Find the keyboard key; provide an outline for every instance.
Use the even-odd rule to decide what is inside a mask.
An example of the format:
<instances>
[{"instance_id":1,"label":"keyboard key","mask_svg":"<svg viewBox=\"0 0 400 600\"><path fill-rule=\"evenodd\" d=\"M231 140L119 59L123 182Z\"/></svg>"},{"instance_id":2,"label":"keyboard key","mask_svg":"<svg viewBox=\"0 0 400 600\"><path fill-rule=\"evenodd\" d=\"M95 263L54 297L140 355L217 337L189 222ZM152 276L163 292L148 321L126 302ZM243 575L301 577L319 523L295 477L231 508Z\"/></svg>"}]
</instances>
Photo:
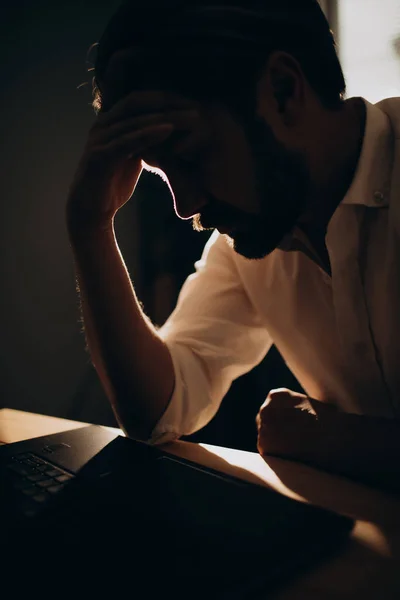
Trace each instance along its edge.
<instances>
[{"instance_id":1,"label":"keyboard key","mask_svg":"<svg viewBox=\"0 0 400 600\"><path fill-rule=\"evenodd\" d=\"M35 460L36 463L39 464L47 465L48 463L44 460L39 457L32 455L32 460Z\"/></svg>"},{"instance_id":2,"label":"keyboard key","mask_svg":"<svg viewBox=\"0 0 400 600\"><path fill-rule=\"evenodd\" d=\"M42 473L36 473L27 476L26 479L32 482L38 482L48 479L47 476Z\"/></svg>"},{"instance_id":3,"label":"keyboard key","mask_svg":"<svg viewBox=\"0 0 400 600\"><path fill-rule=\"evenodd\" d=\"M63 475L64 474L60 469L56 469L52 468L50 469L45 471L46 475L50 477L54 477Z\"/></svg>"},{"instance_id":4,"label":"keyboard key","mask_svg":"<svg viewBox=\"0 0 400 600\"><path fill-rule=\"evenodd\" d=\"M68 475L64 474L60 476L55 478L58 482L65 482L71 479L73 479L73 477L72 475Z\"/></svg>"},{"instance_id":5,"label":"keyboard key","mask_svg":"<svg viewBox=\"0 0 400 600\"><path fill-rule=\"evenodd\" d=\"M31 459L27 459L34 464L36 468L43 463L39 462L36 458L29 458Z\"/></svg>"},{"instance_id":6,"label":"keyboard key","mask_svg":"<svg viewBox=\"0 0 400 600\"><path fill-rule=\"evenodd\" d=\"M32 496L32 498L35 502L39 503L43 503L47 501L49 497L47 494L43 493L39 493L39 494Z\"/></svg>"},{"instance_id":7,"label":"keyboard key","mask_svg":"<svg viewBox=\"0 0 400 600\"><path fill-rule=\"evenodd\" d=\"M32 467L31 467L17 463L11 463L7 465L8 469L18 474L23 476L28 475L35 471L36 470Z\"/></svg>"},{"instance_id":8,"label":"keyboard key","mask_svg":"<svg viewBox=\"0 0 400 600\"><path fill-rule=\"evenodd\" d=\"M22 464L29 466L36 467L37 463L31 459L30 458L22 461Z\"/></svg>"},{"instance_id":9,"label":"keyboard key","mask_svg":"<svg viewBox=\"0 0 400 600\"><path fill-rule=\"evenodd\" d=\"M32 496L36 494L37 494L38 490L37 486L33 485L31 487L25 488L21 490L22 493L27 496Z\"/></svg>"},{"instance_id":10,"label":"keyboard key","mask_svg":"<svg viewBox=\"0 0 400 600\"><path fill-rule=\"evenodd\" d=\"M64 484L60 484L54 485L46 488L46 491L51 493L54 494L58 493L59 492L65 487Z\"/></svg>"},{"instance_id":11,"label":"keyboard key","mask_svg":"<svg viewBox=\"0 0 400 600\"><path fill-rule=\"evenodd\" d=\"M36 467L36 471L43 472L44 472L49 469L49 465L47 464L38 464Z\"/></svg>"},{"instance_id":12,"label":"keyboard key","mask_svg":"<svg viewBox=\"0 0 400 600\"><path fill-rule=\"evenodd\" d=\"M54 484L54 483L53 479L49 478L50 479L40 480L42 481L37 481L37 486L44 488L48 487Z\"/></svg>"},{"instance_id":13,"label":"keyboard key","mask_svg":"<svg viewBox=\"0 0 400 600\"><path fill-rule=\"evenodd\" d=\"M28 480L24 479L18 479L14 481L13 480L12 485L15 490L22 490L35 487L34 483Z\"/></svg>"}]
</instances>

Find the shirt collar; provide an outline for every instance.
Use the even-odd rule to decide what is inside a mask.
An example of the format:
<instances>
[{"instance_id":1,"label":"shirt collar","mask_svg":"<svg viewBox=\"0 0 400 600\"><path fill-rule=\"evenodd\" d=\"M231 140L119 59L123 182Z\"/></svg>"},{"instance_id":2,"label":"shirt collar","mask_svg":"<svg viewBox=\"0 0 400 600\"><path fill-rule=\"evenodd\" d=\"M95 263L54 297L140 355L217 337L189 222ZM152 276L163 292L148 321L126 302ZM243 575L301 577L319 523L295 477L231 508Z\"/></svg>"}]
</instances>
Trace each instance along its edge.
<instances>
[{"instance_id":1,"label":"shirt collar","mask_svg":"<svg viewBox=\"0 0 400 600\"><path fill-rule=\"evenodd\" d=\"M392 165L392 132L389 117L379 107L364 100L366 107L366 124L361 153L352 183L341 203L359 205L378 208L388 206L389 200Z\"/></svg>"},{"instance_id":2,"label":"shirt collar","mask_svg":"<svg viewBox=\"0 0 400 600\"><path fill-rule=\"evenodd\" d=\"M366 107L366 120L364 136L360 155L353 180L345 196L339 205L345 204L354 205L363 205L368 207L379 208L387 207L389 203L393 156L393 133L389 117L378 105L374 105L364 99ZM285 236L278 247L281 251L289 251L299 249L296 239L302 234L296 226L293 231Z\"/></svg>"}]
</instances>

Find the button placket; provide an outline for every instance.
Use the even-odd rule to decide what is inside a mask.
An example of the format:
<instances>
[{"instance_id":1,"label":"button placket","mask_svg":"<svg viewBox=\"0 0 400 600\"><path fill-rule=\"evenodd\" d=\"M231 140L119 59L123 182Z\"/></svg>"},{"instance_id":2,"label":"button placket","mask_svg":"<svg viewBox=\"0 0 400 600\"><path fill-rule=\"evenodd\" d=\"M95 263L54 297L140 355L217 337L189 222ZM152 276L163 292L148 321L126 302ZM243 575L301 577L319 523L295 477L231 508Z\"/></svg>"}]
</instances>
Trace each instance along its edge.
<instances>
[{"instance_id":1,"label":"button placket","mask_svg":"<svg viewBox=\"0 0 400 600\"><path fill-rule=\"evenodd\" d=\"M389 397L385 403L387 392L375 354L375 349L371 334L369 318L365 298L365 292L360 271L359 259L360 239L364 211L361 207L347 206L342 206L341 211L334 216L327 237L327 245L331 260L332 276L332 289L333 301L338 330L338 335L342 343L343 357L343 367L358 395L365 399L367 404L362 408L365 412L378 415L387 412L387 416L392 416Z\"/></svg>"}]
</instances>

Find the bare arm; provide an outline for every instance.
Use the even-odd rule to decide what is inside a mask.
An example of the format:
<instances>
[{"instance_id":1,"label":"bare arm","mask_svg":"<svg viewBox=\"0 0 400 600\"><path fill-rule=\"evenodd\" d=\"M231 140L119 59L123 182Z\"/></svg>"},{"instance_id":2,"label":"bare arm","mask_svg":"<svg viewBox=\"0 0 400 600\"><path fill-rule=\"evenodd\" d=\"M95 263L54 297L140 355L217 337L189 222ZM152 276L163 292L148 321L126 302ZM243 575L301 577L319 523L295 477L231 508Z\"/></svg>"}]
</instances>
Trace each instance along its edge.
<instances>
[{"instance_id":1,"label":"bare arm","mask_svg":"<svg viewBox=\"0 0 400 600\"><path fill-rule=\"evenodd\" d=\"M174 371L168 348L158 336L156 330L141 309L114 235L113 226L106 230L99 229L83 237L72 233L71 242L74 256L87 344L94 365L120 425L129 436L147 439L166 408L174 387Z\"/></svg>"},{"instance_id":2,"label":"bare arm","mask_svg":"<svg viewBox=\"0 0 400 600\"><path fill-rule=\"evenodd\" d=\"M257 417L258 437L258 450L263 456L274 455L307 463L315 467L331 472L398 494L400 493L400 423L398 419L391 419L347 413L337 410L334 405L327 404L289 390L282 388L270 392Z\"/></svg>"},{"instance_id":3,"label":"bare arm","mask_svg":"<svg viewBox=\"0 0 400 600\"><path fill-rule=\"evenodd\" d=\"M95 367L120 425L129 436L147 440L166 408L174 388L174 371L171 357L167 347L141 309L115 238L113 225L115 214L132 197L142 169L141 158L144 152L161 144L176 130L186 130L197 116L188 101L172 95L158 92L137 92L127 96L106 113L99 115L90 132L69 193L66 213L68 230L75 263L87 343Z\"/></svg>"}]
</instances>

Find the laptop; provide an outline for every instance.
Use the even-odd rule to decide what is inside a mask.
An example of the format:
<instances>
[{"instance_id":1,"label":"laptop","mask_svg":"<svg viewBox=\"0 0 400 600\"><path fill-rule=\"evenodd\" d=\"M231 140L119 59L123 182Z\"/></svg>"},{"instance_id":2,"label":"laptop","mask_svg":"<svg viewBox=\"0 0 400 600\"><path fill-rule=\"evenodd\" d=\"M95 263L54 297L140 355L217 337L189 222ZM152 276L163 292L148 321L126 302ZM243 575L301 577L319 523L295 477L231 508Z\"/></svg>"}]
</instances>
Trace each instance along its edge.
<instances>
[{"instance_id":1,"label":"laptop","mask_svg":"<svg viewBox=\"0 0 400 600\"><path fill-rule=\"evenodd\" d=\"M341 550L355 524L350 518L287 497L264 486L248 482L171 454L165 449L124 437L100 426L90 425L81 428L6 445L0 447L1 506L2 523L1 532L2 546L6 548L10 565L21 564L21 549L31 548L28 561L35 561L35 573L44 569L47 575L53 574L60 564L75 572L85 564L85 573L93 591L94 582L102 581L101 574L113 575L117 581L124 569L131 573L136 587L145 586L146 595L136 597L159 598L167 589L173 589L175 598L259 599L261 591L277 589ZM150 566L157 577L148 575Z\"/></svg>"}]
</instances>

